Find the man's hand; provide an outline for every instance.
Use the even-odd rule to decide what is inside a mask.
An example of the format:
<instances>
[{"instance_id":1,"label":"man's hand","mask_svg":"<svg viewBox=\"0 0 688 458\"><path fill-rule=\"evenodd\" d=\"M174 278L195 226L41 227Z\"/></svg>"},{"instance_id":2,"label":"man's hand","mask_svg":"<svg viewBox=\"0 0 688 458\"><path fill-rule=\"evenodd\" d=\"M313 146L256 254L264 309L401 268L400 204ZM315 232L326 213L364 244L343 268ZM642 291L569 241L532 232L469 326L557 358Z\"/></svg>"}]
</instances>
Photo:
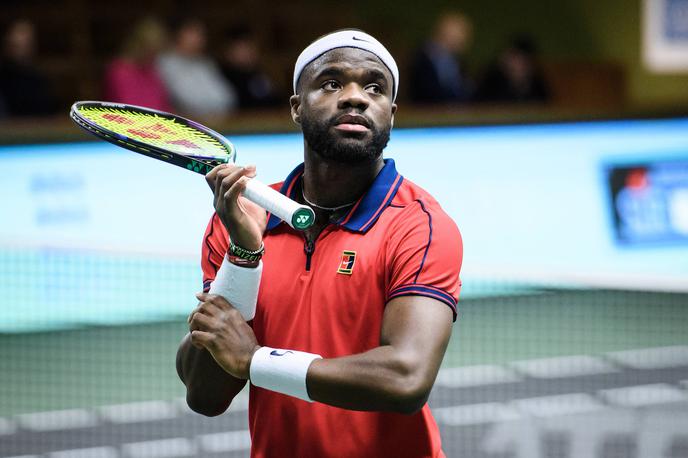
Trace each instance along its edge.
<instances>
[{"instance_id":1,"label":"man's hand","mask_svg":"<svg viewBox=\"0 0 688 458\"><path fill-rule=\"evenodd\" d=\"M223 164L216 167L206 175L206 180L214 194L214 207L220 219L230 234L234 243L248 250L258 250L262 242L262 236L267 224L267 215L265 210L241 196L248 180L256 174L255 166L240 167L232 164Z\"/></svg>"},{"instance_id":2,"label":"man's hand","mask_svg":"<svg viewBox=\"0 0 688 458\"><path fill-rule=\"evenodd\" d=\"M251 359L259 346L253 331L243 318L239 311L230 304L221 296L204 293L199 293L195 296L201 301L198 306L190 315L188 319L191 335L191 341L194 346L207 349L219 366L223 368L226 372L239 379L248 379Z\"/></svg>"}]
</instances>

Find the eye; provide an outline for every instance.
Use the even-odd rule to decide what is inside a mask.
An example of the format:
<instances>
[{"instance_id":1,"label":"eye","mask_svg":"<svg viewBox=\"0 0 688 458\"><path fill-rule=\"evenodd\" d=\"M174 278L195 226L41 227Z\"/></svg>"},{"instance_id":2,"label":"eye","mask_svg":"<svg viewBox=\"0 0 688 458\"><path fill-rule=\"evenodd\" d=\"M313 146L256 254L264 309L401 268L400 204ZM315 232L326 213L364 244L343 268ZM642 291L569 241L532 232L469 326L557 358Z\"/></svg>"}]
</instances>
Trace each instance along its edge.
<instances>
[{"instance_id":1,"label":"eye","mask_svg":"<svg viewBox=\"0 0 688 458\"><path fill-rule=\"evenodd\" d=\"M384 92L382 86L376 83L372 83L374 84L370 84L365 88L367 92L370 92L376 94L381 94Z\"/></svg>"},{"instance_id":2,"label":"eye","mask_svg":"<svg viewBox=\"0 0 688 458\"><path fill-rule=\"evenodd\" d=\"M328 91L333 91L337 90L341 88L341 86L337 81L333 80L328 80L322 84L321 88Z\"/></svg>"}]
</instances>

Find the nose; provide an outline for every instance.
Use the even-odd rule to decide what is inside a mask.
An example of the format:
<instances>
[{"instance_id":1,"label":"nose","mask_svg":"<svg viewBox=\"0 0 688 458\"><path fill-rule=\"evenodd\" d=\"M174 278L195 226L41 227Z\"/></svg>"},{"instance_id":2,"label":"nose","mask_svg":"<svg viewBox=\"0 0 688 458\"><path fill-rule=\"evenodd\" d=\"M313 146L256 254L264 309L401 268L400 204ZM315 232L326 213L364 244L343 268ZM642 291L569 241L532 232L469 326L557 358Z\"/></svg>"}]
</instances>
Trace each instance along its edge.
<instances>
[{"instance_id":1,"label":"nose","mask_svg":"<svg viewBox=\"0 0 688 458\"><path fill-rule=\"evenodd\" d=\"M338 100L338 108L342 109L349 108L357 108L364 111L368 106L369 102L366 94L364 88L357 84L352 82L343 87Z\"/></svg>"}]
</instances>

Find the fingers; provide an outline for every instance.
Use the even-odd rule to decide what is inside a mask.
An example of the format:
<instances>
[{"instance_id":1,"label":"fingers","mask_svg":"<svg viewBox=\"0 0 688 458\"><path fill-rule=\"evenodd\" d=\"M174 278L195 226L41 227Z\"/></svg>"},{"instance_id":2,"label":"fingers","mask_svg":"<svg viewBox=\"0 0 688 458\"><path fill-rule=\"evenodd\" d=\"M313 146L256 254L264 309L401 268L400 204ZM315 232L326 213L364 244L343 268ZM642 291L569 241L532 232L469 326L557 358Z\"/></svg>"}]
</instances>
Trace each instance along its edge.
<instances>
[{"instance_id":1,"label":"fingers","mask_svg":"<svg viewBox=\"0 0 688 458\"><path fill-rule=\"evenodd\" d=\"M226 184L225 192L234 182L240 176L246 175L253 178L256 174L256 169L255 165L240 166L233 164L220 164L211 170L205 177L207 183L212 191L217 195L224 179L238 172L231 181Z\"/></svg>"},{"instance_id":2,"label":"fingers","mask_svg":"<svg viewBox=\"0 0 688 458\"><path fill-rule=\"evenodd\" d=\"M256 338L251 328L245 321L240 312L221 296L207 293L198 293L196 296L200 302L197 308L189 317L190 342L195 348L207 350L221 367L226 371L236 377L243 378L248 378L248 362L250 358L249 352L257 346Z\"/></svg>"},{"instance_id":3,"label":"fingers","mask_svg":"<svg viewBox=\"0 0 688 458\"><path fill-rule=\"evenodd\" d=\"M255 166L241 167L230 165L218 170L215 174L214 189L214 207L220 219L228 230L242 225L246 218L243 210L237 201L238 197L238 193L234 194L234 198L228 199L228 191L241 180L248 176L249 177L255 176ZM242 186L239 190L239 193L243 190Z\"/></svg>"},{"instance_id":4,"label":"fingers","mask_svg":"<svg viewBox=\"0 0 688 458\"><path fill-rule=\"evenodd\" d=\"M217 327L215 318L205 314L201 313L194 313L189 323L189 330L192 332L198 330L206 331L211 332L215 331Z\"/></svg>"},{"instance_id":5,"label":"fingers","mask_svg":"<svg viewBox=\"0 0 688 458\"><path fill-rule=\"evenodd\" d=\"M205 347L204 343L209 339L198 340L199 333L202 330L208 330L212 328L212 322L214 314L216 310L213 304L206 302L206 299L214 296L207 293L197 293L195 297L200 301L198 305L189 315L187 321L189 325L191 340L191 344L198 349L201 350ZM203 334L213 335L214 334L203 331ZM195 334L197 338L193 338Z\"/></svg>"},{"instance_id":6,"label":"fingers","mask_svg":"<svg viewBox=\"0 0 688 458\"><path fill-rule=\"evenodd\" d=\"M196 298L202 303L206 303L213 306L218 309L222 310L223 309L234 308L223 296L215 294L205 293L197 293Z\"/></svg>"},{"instance_id":7,"label":"fingers","mask_svg":"<svg viewBox=\"0 0 688 458\"><path fill-rule=\"evenodd\" d=\"M193 330L191 333L191 343L198 348L202 347L206 348L211 347L215 339L215 335L211 333L203 331L197 330Z\"/></svg>"},{"instance_id":8,"label":"fingers","mask_svg":"<svg viewBox=\"0 0 688 458\"><path fill-rule=\"evenodd\" d=\"M252 164L248 165L247 165L244 167L247 172L247 176L251 178L254 178L256 175L256 166Z\"/></svg>"},{"instance_id":9,"label":"fingers","mask_svg":"<svg viewBox=\"0 0 688 458\"><path fill-rule=\"evenodd\" d=\"M231 164L232 165L225 165L217 171L215 178L216 187L220 186L224 186L223 192L226 192L227 189L242 176L255 176L256 171L255 166L252 165L243 167Z\"/></svg>"},{"instance_id":10,"label":"fingers","mask_svg":"<svg viewBox=\"0 0 688 458\"><path fill-rule=\"evenodd\" d=\"M247 176L242 176L228 188L224 195L224 198L231 202L237 202L239 197L246 187L247 183L250 178L246 177Z\"/></svg>"},{"instance_id":11,"label":"fingers","mask_svg":"<svg viewBox=\"0 0 688 458\"><path fill-rule=\"evenodd\" d=\"M227 193L238 181L245 180L243 177L251 177L255 176L255 166L250 166L248 167L234 167L234 169L225 173L220 173L218 177L222 177L222 179L216 183L216 197L221 198L227 198ZM236 198L229 201L232 202L236 202Z\"/></svg>"},{"instance_id":12,"label":"fingers","mask_svg":"<svg viewBox=\"0 0 688 458\"><path fill-rule=\"evenodd\" d=\"M194 317L198 313L212 317L218 317L221 313L226 312L232 313L232 310L236 310L223 296L206 293L197 293L196 297L199 301L198 306L188 315L187 322L190 324Z\"/></svg>"},{"instance_id":13,"label":"fingers","mask_svg":"<svg viewBox=\"0 0 688 458\"><path fill-rule=\"evenodd\" d=\"M218 178L218 174L223 170L229 167L233 166L233 164L220 164L212 169L210 172L205 175L205 179L211 190L215 191L215 184Z\"/></svg>"},{"instance_id":14,"label":"fingers","mask_svg":"<svg viewBox=\"0 0 688 458\"><path fill-rule=\"evenodd\" d=\"M215 334L228 326L235 326L238 324L244 324L244 320L239 311L228 303L225 299L220 296L214 295L204 295L208 301L201 302L197 308L190 314L188 320L190 332L198 330ZM218 303L222 305L217 306Z\"/></svg>"},{"instance_id":15,"label":"fingers","mask_svg":"<svg viewBox=\"0 0 688 458\"><path fill-rule=\"evenodd\" d=\"M196 308L194 308L187 318L187 323L191 323L194 315L200 313L209 316L217 316L227 306L231 307L223 297L204 293L198 293L196 296L200 301Z\"/></svg>"}]
</instances>

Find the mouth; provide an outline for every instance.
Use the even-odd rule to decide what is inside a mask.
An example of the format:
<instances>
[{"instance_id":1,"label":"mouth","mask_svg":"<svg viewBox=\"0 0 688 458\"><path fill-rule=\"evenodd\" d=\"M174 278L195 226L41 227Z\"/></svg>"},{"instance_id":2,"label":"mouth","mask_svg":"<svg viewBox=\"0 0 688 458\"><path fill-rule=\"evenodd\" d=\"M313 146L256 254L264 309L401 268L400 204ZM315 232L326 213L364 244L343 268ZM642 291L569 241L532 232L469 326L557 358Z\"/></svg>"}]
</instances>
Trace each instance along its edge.
<instances>
[{"instance_id":1,"label":"mouth","mask_svg":"<svg viewBox=\"0 0 688 458\"><path fill-rule=\"evenodd\" d=\"M366 132L370 130L370 122L364 116L360 115L351 114L347 114L341 116L337 118L334 124L335 129L342 131L349 132Z\"/></svg>"}]
</instances>

